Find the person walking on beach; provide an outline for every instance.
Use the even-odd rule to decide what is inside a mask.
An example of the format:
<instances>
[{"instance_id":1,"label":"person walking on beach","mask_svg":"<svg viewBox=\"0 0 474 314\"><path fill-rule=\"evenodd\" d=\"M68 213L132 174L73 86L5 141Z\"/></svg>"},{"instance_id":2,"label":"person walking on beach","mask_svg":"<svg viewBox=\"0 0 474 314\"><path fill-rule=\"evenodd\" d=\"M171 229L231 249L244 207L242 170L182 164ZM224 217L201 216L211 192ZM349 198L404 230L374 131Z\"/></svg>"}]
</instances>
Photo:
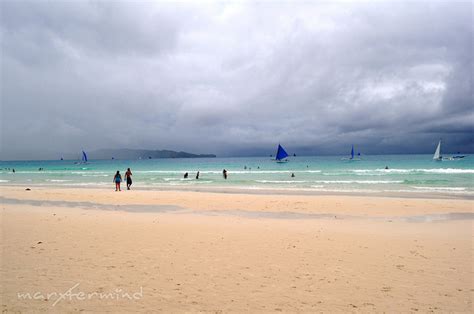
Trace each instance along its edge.
<instances>
[{"instance_id":1,"label":"person walking on beach","mask_svg":"<svg viewBox=\"0 0 474 314\"><path fill-rule=\"evenodd\" d=\"M127 185L127 190L130 190L130 188L132 184L132 178L131 180L132 173L130 169L131 168L128 168L125 174L125 177Z\"/></svg>"},{"instance_id":2,"label":"person walking on beach","mask_svg":"<svg viewBox=\"0 0 474 314\"><path fill-rule=\"evenodd\" d=\"M122 178L119 171L117 171L114 177L114 178L113 182L114 181L116 186L116 190L114 191L121 191L120 186L121 181L122 183Z\"/></svg>"},{"instance_id":3,"label":"person walking on beach","mask_svg":"<svg viewBox=\"0 0 474 314\"><path fill-rule=\"evenodd\" d=\"M200 172L198 171L196 175L196 179L199 179Z\"/></svg>"},{"instance_id":4,"label":"person walking on beach","mask_svg":"<svg viewBox=\"0 0 474 314\"><path fill-rule=\"evenodd\" d=\"M187 179L189 174L188 173L187 171L184 175L184 179Z\"/></svg>"},{"instance_id":5,"label":"person walking on beach","mask_svg":"<svg viewBox=\"0 0 474 314\"><path fill-rule=\"evenodd\" d=\"M227 170L225 169L223 169L223 175L224 179L227 179Z\"/></svg>"}]
</instances>

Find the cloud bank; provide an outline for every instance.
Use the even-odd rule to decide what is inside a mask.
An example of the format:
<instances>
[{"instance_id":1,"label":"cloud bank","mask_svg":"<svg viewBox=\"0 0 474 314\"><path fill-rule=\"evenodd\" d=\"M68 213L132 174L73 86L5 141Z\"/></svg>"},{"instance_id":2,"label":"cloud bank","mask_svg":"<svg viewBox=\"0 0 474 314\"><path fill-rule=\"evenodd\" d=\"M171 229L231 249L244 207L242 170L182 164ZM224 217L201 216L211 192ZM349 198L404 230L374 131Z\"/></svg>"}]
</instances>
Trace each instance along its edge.
<instances>
[{"instance_id":1,"label":"cloud bank","mask_svg":"<svg viewBox=\"0 0 474 314\"><path fill-rule=\"evenodd\" d=\"M63 153L101 148L135 148L168 149L223 155L253 155L273 153L278 142L298 154L333 154L347 152L353 142L365 153L409 153L432 152L439 138L443 138L446 151L474 152L473 127L474 119L472 73L473 38L472 3L440 1L383 2L206 2L200 4L160 2L56 1L7 1L1 1L1 159L55 158Z\"/></svg>"}]
</instances>

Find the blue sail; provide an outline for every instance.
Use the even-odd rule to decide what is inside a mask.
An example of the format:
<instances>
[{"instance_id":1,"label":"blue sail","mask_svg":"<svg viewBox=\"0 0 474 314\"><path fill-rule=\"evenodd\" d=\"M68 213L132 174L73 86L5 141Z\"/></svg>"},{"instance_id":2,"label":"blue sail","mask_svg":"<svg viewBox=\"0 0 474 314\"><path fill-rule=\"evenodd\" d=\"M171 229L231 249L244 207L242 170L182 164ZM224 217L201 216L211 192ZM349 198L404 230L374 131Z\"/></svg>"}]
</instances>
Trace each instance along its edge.
<instances>
[{"instance_id":1,"label":"blue sail","mask_svg":"<svg viewBox=\"0 0 474 314\"><path fill-rule=\"evenodd\" d=\"M288 155L287 153L279 143L278 150L276 156L276 160L281 160L289 156Z\"/></svg>"},{"instance_id":2,"label":"blue sail","mask_svg":"<svg viewBox=\"0 0 474 314\"><path fill-rule=\"evenodd\" d=\"M88 160L86 153L83 151L82 152L82 160L83 162L87 162Z\"/></svg>"},{"instance_id":3,"label":"blue sail","mask_svg":"<svg viewBox=\"0 0 474 314\"><path fill-rule=\"evenodd\" d=\"M354 145L352 145L351 154L351 159L355 158L354 157Z\"/></svg>"}]
</instances>

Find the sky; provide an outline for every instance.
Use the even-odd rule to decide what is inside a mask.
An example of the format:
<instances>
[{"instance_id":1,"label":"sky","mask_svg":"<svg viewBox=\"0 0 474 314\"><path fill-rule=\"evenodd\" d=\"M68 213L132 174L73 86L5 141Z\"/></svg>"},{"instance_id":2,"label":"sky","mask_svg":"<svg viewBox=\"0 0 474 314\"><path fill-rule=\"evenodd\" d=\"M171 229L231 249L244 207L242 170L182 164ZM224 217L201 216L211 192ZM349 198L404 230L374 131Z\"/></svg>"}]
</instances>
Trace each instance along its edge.
<instances>
[{"instance_id":1,"label":"sky","mask_svg":"<svg viewBox=\"0 0 474 314\"><path fill-rule=\"evenodd\" d=\"M247 156L274 153L279 142L290 152L305 155L348 154L353 143L363 154L416 153L433 153L440 137L445 152L474 153L473 120L473 6L471 1L228 1L178 2L138 1L20 1L1 0L0 4L1 76L0 81L1 109L0 113L1 159L21 159L56 158L64 154L106 148L168 149L198 153L214 153L220 156Z\"/></svg>"}]
</instances>

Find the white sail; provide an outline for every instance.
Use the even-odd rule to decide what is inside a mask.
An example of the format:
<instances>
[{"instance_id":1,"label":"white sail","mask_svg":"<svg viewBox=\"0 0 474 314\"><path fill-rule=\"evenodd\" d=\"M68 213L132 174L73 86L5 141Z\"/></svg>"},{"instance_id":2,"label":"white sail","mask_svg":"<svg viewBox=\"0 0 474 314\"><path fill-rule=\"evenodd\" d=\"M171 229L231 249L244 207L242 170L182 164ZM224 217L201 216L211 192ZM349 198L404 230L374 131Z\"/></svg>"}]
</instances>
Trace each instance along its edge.
<instances>
[{"instance_id":1,"label":"white sail","mask_svg":"<svg viewBox=\"0 0 474 314\"><path fill-rule=\"evenodd\" d=\"M434 160L441 160L440 150L441 146L441 140L440 140L437 147L433 157Z\"/></svg>"}]
</instances>

